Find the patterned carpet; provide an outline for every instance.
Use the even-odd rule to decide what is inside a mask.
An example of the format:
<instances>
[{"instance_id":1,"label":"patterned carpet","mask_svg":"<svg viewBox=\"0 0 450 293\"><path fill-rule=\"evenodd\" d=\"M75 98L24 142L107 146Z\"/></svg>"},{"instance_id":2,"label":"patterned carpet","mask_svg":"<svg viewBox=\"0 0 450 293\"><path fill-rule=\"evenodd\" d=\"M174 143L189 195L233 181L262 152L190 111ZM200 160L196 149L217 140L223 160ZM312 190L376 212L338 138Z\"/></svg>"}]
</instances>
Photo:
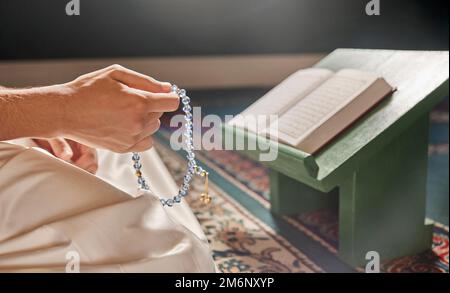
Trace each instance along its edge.
<instances>
[{"instance_id":1,"label":"patterned carpet","mask_svg":"<svg viewBox=\"0 0 450 293\"><path fill-rule=\"evenodd\" d=\"M197 198L188 197L189 202L201 224L211 244L214 258L219 269L223 272L316 272L353 271L336 257L338 228L336 212L330 211L321 211L296 217L284 217L280 219L271 219L272 215L268 212L269 204L266 198L268 184L267 169L235 153L224 151L213 151L206 157L204 153L199 156L201 162L206 165L211 174L211 193L214 197L213 203L207 207L201 204ZM448 227L436 223L434 230L433 250L421 254L392 261L383 265L383 272L448 272ZM156 147L162 158L180 184L185 171L184 159L162 143L158 143ZM286 237L280 224L276 230L270 222L280 223L280 220L293 227L285 233L298 233L298 239L309 238L315 242L317 255L312 255L303 250L301 241L291 241L296 236ZM199 194L203 183L196 180L192 194ZM254 210L263 208L267 213L263 218L254 215ZM222 184L229 184L232 189L237 188L242 192L231 194ZM325 257L334 257L333 261L314 261ZM242 202L237 198L242 193L249 198L241 198ZM269 218L269 223L264 222L264 218ZM252 204L251 210L245 207Z\"/></svg>"},{"instance_id":2,"label":"patterned carpet","mask_svg":"<svg viewBox=\"0 0 450 293\"><path fill-rule=\"evenodd\" d=\"M198 159L210 173L211 183L210 191L214 199L210 206L203 206L195 195L200 193L203 185L199 180L194 182L193 196L187 198L208 237L217 266L223 272L355 272L363 269L350 267L337 257L338 241L338 231L337 210L324 210L299 216L277 217L270 213L268 172L265 167L234 152L226 151L202 151L197 154ZM448 239L449 231L446 225L436 223L434 227L433 246L431 250L423 253L394 260L382 264L382 272L449 272ZM174 152L167 145L168 132L162 131L158 137L156 148L176 180L181 183L185 171L186 165L181 153ZM437 155L439 163L444 160L443 168L446 168L447 178L443 188L448 190L448 106L446 111L434 113L431 118L433 123L442 123L447 125L447 141L430 145L430 164Z\"/></svg>"}]
</instances>

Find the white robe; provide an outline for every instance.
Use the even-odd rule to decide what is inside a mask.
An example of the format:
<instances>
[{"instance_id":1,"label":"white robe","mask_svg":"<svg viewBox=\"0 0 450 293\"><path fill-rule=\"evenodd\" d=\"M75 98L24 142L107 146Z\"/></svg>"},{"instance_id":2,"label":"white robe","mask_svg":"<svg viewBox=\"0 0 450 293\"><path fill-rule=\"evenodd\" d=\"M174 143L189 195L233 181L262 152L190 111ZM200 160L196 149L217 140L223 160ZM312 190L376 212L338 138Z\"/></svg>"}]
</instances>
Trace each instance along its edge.
<instances>
[{"instance_id":1,"label":"white robe","mask_svg":"<svg viewBox=\"0 0 450 293\"><path fill-rule=\"evenodd\" d=\"M144 174L149 180L152 193L138 194L129 154L120 155L105 151L99 151L99 170L96 176L53 157L43 150L0 142L0 271L65 272L67 266L70 272L77 268L75 263L79 255L79 271L84 272L214 272L215 268L206 238L190 208L185 202L172 208L162 207L157 196L173 196L178 189L168 171L154 150L141 153Z\"/></svg>"}]
</instances>

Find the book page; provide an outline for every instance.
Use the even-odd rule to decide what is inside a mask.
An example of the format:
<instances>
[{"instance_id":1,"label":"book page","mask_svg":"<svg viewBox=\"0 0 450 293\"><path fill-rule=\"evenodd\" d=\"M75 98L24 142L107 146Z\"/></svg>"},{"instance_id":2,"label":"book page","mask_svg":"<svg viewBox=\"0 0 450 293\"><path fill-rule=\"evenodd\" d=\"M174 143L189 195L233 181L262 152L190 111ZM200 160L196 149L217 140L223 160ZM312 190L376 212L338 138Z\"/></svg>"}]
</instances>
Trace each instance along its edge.
<instances>
[{"instance_id":1,"label":"book page","mask_svg":"<svg viewBox=\"0 0 450 293\"><path fill-rule=\"evenodd\" d=\"M306 95L313 90L333 74L332 72L326 69L307 69L303 70L300 70L291 75L250 106L240 114L245 117L250 116L263 115L267 116L272 115L280 115ZM246 127L256 132L256 129L252 129L249 125L245 125L244 120L237 117L229 122L232 125L236 125L240 127ZM267 123L265 127L269 126Z\"/></svg>"},{"instance_id":2,"label":"book page","mask_svg":"<svg viewBox=\"0 0 450 293\"><path fill-rule=\"evenodd\" d=\"M373 74L350 69L346 69L340 71L326 81L316 89L283 114L278 121L278 138L285 141L290 144L296 145L317 127L353 100L372 84L379 78Z\"/></svg>"}]
</instances>

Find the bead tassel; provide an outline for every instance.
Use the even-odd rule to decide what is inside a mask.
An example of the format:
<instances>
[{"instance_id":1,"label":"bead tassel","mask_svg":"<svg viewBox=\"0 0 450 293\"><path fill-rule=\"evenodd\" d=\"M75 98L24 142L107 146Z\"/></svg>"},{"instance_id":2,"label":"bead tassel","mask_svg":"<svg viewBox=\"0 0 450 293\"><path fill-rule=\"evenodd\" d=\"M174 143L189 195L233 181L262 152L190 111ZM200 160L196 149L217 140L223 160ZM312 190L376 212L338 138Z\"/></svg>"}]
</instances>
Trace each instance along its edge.
<instances>
[{"instance_id":1,"label":"bead tassel","mask_svg":"<svg viewBox=\"0 0 450 293\"><path fill-rule=\"evenodd\" d=\"M171 90L173 93L177 93L181 100L183 107L185 121L183 134L185 138L187 155L185 156L188 160L188 169L186 174L183 179L183 183L177 195L172 198L164 199L165 198L160 198L162 205L171 207L176 203L180 203L182 198L186 196L190 188L190 184L192 179L192 175L199 175L205 178L205 189L200 198L203 203L206 204L210 203L212 199L209 194L208 189L208 173L196 163L193 142L193 133L192 116L190 102L190 98L186 95L186 91L183 89L179 89L176 85L172 85ZM132 156L133 166L135 170L135 174L137 178L138 188L145 190L150 190L150 189L146 181L143 177L141 170L142 166L140 162L140 155L137 153L133 153Z\"/></svg>"}]
</instances>

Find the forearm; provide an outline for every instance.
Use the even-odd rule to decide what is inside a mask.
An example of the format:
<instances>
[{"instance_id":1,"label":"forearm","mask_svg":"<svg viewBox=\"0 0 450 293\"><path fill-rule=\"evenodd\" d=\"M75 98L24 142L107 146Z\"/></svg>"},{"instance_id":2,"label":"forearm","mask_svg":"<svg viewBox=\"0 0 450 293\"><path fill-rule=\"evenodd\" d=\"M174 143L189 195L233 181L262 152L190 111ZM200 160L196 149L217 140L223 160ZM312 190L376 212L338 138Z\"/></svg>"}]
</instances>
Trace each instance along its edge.
<instances>
[{"instance_id":1,"label":"forearm","mask_svg":"<svg viewBox=\"0 0 450 293\"><path fill-rule=\"evenodd\" d=\"M60 135L63 128L65 111L64 98L67 93L66 87L62 85L57 85L53 86L24 89L11 89L0 87L0 141L26 137L38 137L45 138L54 137Z\"/></svg>"},{"instance_id":2,"label":"forearm","mask_svg":"<svg viewBox=\"0 0 450 293\"><path fill-rule=\"evenodd\" d=\"M171 83L158 81L150 77L131 70L118 65L114 65L83 75L66 84L39 88L21 89L0 89L0 141L28 137L43 138L64 137L94 148L103 148L118 152L140 152L152 147L152 136L158 129L160 125L159 119L164 112L177 110L179 105L179 96L175 93L171 93Z\"/></svg>"}]
</instances>

